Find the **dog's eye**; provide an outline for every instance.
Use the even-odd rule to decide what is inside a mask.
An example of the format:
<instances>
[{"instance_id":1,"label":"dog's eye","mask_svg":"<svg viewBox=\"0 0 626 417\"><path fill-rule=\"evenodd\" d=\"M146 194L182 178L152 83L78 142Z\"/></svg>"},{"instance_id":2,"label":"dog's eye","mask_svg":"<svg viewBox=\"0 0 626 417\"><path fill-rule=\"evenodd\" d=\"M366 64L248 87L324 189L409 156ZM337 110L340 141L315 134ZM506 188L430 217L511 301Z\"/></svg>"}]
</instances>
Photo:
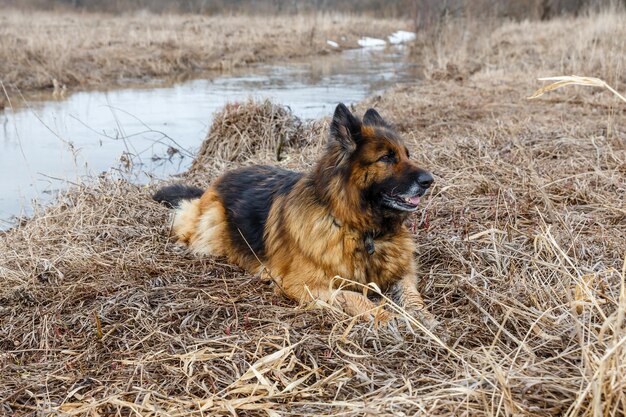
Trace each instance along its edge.
<instances>
[{"instance_id":1,"label":"dog's eye","mask_svg":"<svg viewBox=\"0 0 626 417\"><path fill-rule=\"evenodd\" d=\"M378 160L379 162L392 163L396 162L395 161L395 154L392 152L381 156Z\"/></svg>"}]
</instances>

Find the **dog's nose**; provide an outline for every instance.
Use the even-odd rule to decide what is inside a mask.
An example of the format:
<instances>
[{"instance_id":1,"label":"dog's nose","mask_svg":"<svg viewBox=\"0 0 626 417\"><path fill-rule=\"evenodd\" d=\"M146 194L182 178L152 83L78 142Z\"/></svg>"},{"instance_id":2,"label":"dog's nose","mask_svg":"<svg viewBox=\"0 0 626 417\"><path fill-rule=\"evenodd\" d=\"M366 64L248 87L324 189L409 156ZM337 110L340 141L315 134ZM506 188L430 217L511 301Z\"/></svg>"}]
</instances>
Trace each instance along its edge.
<instances>
[{"instance_id":1,"label":"dog's nose","mask_svg":"<svg viewBox=\"0 0 626 417\"><path fill-rule=\"evenodd\" d=\"M418 184L425 189L430 187L434 180L431 174L427 172L423 171L425 172L421 172L418 176Z\"/></svg>"}]
</instances>

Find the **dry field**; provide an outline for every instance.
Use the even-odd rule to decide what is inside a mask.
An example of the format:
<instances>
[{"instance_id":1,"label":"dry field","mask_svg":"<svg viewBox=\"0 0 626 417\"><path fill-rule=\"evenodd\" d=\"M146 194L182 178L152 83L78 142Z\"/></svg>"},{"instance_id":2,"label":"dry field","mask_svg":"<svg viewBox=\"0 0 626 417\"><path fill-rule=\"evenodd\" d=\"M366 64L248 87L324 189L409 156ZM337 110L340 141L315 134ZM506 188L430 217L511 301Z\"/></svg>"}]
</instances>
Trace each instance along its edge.
<instances>
[{"instance_id":1,"label":"dry field","mask_svg":"<svg viewBox=\"0 0 626 417\"><path fill-rule=\"evenodd\" d=\"M67 192L56 205L38 211L31 220L5 234L0 242L0 384L1 412L10 415L96 415L179 416L240 415L623 416L626 410L626 106L605 90L577 87L553 92L531 102L525 99L540 85L534 77L572 72L604 78L620 91L625 92L625 15L603 15L551 22L508 24L494 28L468 25L462 42L458 25L440 28L443 37L421 40L416 57L428 65L428 80L415 86L398 88L355 106L359 112L373 105L399 127L414 155L435 174L436 184L422 210L413 218L421 288L442 326L431 335L413 321L400 320L396 327L380 328L353 321L338 311L297 306L274 294L271 287L217 259L199 259L177 251L168 238L167 210L151 201L148 194L159 184L144 188L106 177ZM265 161L303 170L311 166L324 140L325 120L304 124L270 102L230 105L219 114L197 160L183 180L205 186L222 168ZM218 139L231 138L227 147Z\"/></svg>"},{"instance_id":2,"label":"dry field","mask_svg":"<svg viewBox=\"0 0 626 417\"><path fill-rule=\"evenodd\" d=\"M555 19L549 22L527 22L502 24L492 21L456 21L442 24L427 34L423 34L413 48L414 56L424 64L426 75L435 80L489 79L494 84L501 79L522 83L535 77L553 75L567 75L574 74L601 77L614 86L621 87L626 83L626 19L623 12L613 11L587 17Z\"/></svg>"},{"instance_id":3,"label":"dry field","mask_svg":"<svg viewBox=\"0 0 626 417\"><path fill-rule=\"evenodd\" d=\"M208 70L225 70L258 62L334 52L325 42L329 39L338 42L341 48L354 47L361 36L385 37L394 31L411 27L406 21L331 14L266 17L234 16L155 15L146 13L121 16L52 12L24 12L4 10L0 13L0 80L8 87L29 91L67 87L103 87L124 82L150 81L155 78L172 77Z\"/></svg>"}]
</instances>

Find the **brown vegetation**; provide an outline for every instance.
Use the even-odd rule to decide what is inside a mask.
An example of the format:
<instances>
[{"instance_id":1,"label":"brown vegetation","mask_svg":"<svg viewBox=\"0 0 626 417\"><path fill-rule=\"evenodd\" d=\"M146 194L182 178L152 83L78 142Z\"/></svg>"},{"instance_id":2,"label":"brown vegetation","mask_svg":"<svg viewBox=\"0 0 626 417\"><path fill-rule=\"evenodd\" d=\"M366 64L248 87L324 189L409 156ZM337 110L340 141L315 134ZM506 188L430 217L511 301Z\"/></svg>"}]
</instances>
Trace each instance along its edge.
<instances>
[{"instance_id":1,"label":"brown vegetation","mask_svg":"<svg viewBox=\"0 0 626 417\"><path fill-rule=\"evenodd\" d=\"M431 24L444 17L475 17L486 18L503 17L519 19L545 19L567 14L577 14L591 7L599 8L618 3L624 0L448 0L444 1L436 0L297 0L149 0L0 0L0 7L4 5L26 9L103 11L117 13L141 10L146 10L156 13L189 13L212 14L218 13L271 14L293 14L316 11L354 13L361 13L378 16L393 17L414 17L420 26Z\"/></svg>"},{"instance_id":2,"label":"brown vegetation","mask_svg":"<svg viewBox=\"0 0 626 417\"><path fill-rule=\"evenodd\" d=\"M223 110L216 114L210 131L199 150L194 160L191 168L191 172L203 172L208 168L217 166L226 168L231 162L243 162L260 156L266 159L271 159L271 155L260 155L264 153L271 152L277 160L281 160L281 153L288 148L301 148L317 138L321 131L319 127L315 129L313 125L320 126L320 123L307 123L297 118L286 108L268 101L258 103L251 100L245 103L229 103Z\"/></svg>"},{"instance_id":3,"label":"brown vegetation","mask_svg":"<svg viewBox=\"0 0 626 417\"><path fill-rule=\"evenodd\" d=\"M115 83L150 80L209 70L223 70L271 60L284 62L293 57L312 55L337 51L326 44L329 39L338 42L341 48L354 47L361 36L383 37L408 26L407 20L380 19L334 14L305 14L293 16L226 16L154 15L147 13L117 16L101 14L4 11L0 16L0 79L7 88L16 88L23 91L81 86L94 86L105 87Z\"/></svg>"},{"instance_id":4,"label":"brown vegetation","mask_svg":"<svg viewBox=\"0 0 626 417\"><path fill-rule=\"evenodd\" d=\"M413 46L414 57L424 65L427 78L438 80L484 80L495 84L496 80L525 80L540 77L572 74L599 77L618 89L626 83L626 14L618 9L579 18L560 18L549 22L531 21L502 23L495 20L480 21L474 20L447 20L428 31L420 32L418 40Z\"/></svg>"},{"instance_id":5,"label":"brown vegetation","mask_svg":"<svg viewBox=\"0 0 626 417\"><path fill-rule=\"evenodd\" d=\"M428 83L396 89L357 105L358 112L374 105L403 131L413 155L436 175L435 188L414 220L420 287L443 328L433 336L414 323L399 322L398 328L376 328L356 322L334 310L299 309L255 278L217 260L201 259L176 252L168 237L167 211L149 199L149 190L108 177L69 191L56 205L39 211L29 222L6 233L0 242L0 386L1 410L8 414L35 415L35 410L82 415L112 414L161 415L302 415L555 416L622 416L626 411L626 236L623 231L626 220L626 108L608 91L579 87L551 92L532 102L525 99L539 86L535 76L575 72L604 78L619 91L624 91L624 16L602 15L583 19L506 25L489 34L466 33L476 38L438 38L439 52L422 46L420 58L429 65ZM281 162L275 162L276 129L299 124L285 112L277 124L249 103L250 112L261 116L235 120L227 110L213 124L220 130L226 117L242 132L261 131L272 137L249 139L260 145L245 159L228 165L268 162L301 169L311 164L324 140L304 127L295 147L286 147ZM185 180L204 186L224 167L225 161L205 155L198 169L188 173Z\"/></svg>"}]
</instances>

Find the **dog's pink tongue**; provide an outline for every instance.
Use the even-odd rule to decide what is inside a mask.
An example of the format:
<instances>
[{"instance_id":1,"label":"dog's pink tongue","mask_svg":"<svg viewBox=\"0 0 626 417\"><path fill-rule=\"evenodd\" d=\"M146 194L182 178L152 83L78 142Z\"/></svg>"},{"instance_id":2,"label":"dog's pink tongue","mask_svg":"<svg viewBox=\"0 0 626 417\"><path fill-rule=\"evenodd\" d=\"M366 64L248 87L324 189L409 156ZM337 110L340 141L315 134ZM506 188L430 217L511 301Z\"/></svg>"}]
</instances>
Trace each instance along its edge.
<instances>
[{"instance_id":1,"label":"dog's pink tongue","mask_svg":"<svg viewBox=\"0 0 626 417\"><path fill-rule=\"evenodd\" d=\"M411 197L409 200L412 205L418 205L420 201L420 196L413 196L415 197Z\"/></svg>"}]
</instances>

